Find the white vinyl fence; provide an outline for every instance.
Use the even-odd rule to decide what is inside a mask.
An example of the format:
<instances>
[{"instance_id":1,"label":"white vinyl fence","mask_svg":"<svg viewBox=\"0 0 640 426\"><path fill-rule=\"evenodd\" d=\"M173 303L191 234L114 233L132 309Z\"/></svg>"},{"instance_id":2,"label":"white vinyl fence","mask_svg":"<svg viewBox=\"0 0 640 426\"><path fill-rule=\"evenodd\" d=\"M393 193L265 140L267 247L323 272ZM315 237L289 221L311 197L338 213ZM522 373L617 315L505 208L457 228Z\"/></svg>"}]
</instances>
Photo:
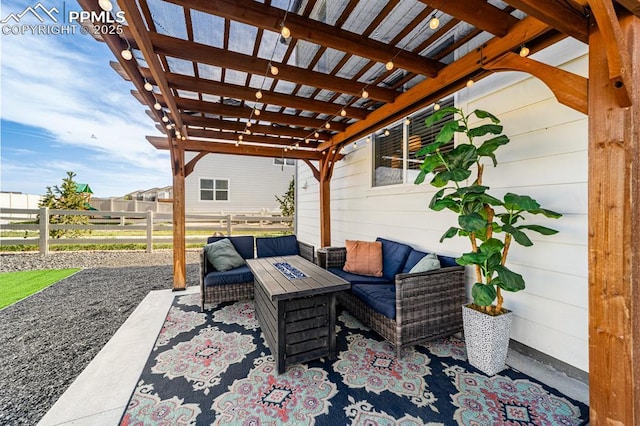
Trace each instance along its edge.
<instances>
[{"instance_id":1,"label":"white vinyl fence","mask_svg":"<svg viewBox=\"0 0 640 426\"><path fill-rule=\"evenodd\" d=\"M25 232L25 237L0 237L0 246L17 245L38 245L41 254L48 254L50 245L79 244L146 244L146 252L152 252L154 243L172 243L173 236L154 235L154 232L172 230L172 213L106 211L66 210L53 210L48 208L28 209L0 208L0 230L4 231ZM205 243L207 236L216 233L230 235L235 232L283 232L292 231L292 216L228 214L224 215L186 214L186 223L187 243ZM114 236L93 237L85 235L73 237L50 238L50 230L114 231ZM49 219L54 215L64 215L87 216L88 224L52 224ZM145 236L128 236L126 231L145 231ZM207 231L207 235L189 235L189 231ZM38 237L26 236L28 231L38 231Z\"/></svg>"}]
</instances>

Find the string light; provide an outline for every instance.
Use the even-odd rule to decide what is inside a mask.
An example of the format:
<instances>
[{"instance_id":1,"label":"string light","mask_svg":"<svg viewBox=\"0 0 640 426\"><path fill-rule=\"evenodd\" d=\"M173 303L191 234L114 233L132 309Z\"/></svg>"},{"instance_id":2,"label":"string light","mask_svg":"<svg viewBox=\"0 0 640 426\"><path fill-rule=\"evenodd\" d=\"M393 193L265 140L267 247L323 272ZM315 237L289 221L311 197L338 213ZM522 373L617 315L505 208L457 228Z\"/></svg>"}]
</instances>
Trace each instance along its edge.
<instances>
[{"instance_id":1,"label":"string light","mask_svg":"<svg viewBox=\"0 0 640 426\"><path fill-rule=\"evenodd\" d=\"M389 71L390 71L394 68L394 64L391 60L389 61L385 64L385 68Z\"/></svg>"},{"instance_id":2,"label":"string light","mask_svg":"<svg viewBox=\"0 0 640 426\"><path fill-rule=\"evenodd\" d=\"M388 129L384 129L384 134L385 136L389 136L390 134L389 130Z\"/></svg>"},{"instance_id":3,"label":"string light","mask_svg":"<svg viewBox=\"0 0 640 426\"><path fill-rule=\"evenodd\" d=\"M372 138L368 137L366 139L366 143L370 143L371 139Z\"/></svg>"},{"instance_id":4,"label":"string light","mask_svg":"<svg viewBox=\"0 0 640 426\"><path fill-rule=\"evenodd\" d=\"M405 124L406 125L410 125L411 123L411 119L410 121L409 117L407 117L404 122Z\"/></svg>"},{"instance_id":5,"label":"string light","mask_svg":"<svg viewBox=\"0 0 640 426\"><path fill-rule=\"evenodd\" d=\"M343 117L345 117L347 114L346 110L344 109L343 108L340 112L340 115Z\"/></svg>"},{"instance_id":6,"label":"string light","mask_svg":"<svg viewBox=\"0 0 640 426\"><path fill-rule=\"evenodd\" d=\"M522 57L526 57L529 55L530 51L531 50L524 45L522 45L520 50L519 55Z\"/></svg>"},{"instance_id":7,"label":"string light","mask_svg":"<svg viewBox=\"0 0 640 426\"><path fill-rule=\"evenodd\" d=\"M469 89L472 85L473 87L474 81L473 79L469 79L466 84L466 85Z\"/></svg>"},{"instance_id":8,"label":"string light","mask_svg":"<svg viewBox=\"0 0 640 426\"><path fill-rule=\"evenodd\" d=\"M429 22L429 27L433 30L437 29L439 27L440 23L440 22L435 13L434 13L431 18Z\"/></svg>"},{"instance_id":9,"label":"string light","mask_svg":"<svg viewBox=\"0 0 640 426\"><path fill-rule=\"evenodd\" d=\"M101 8L105 11L108 12L112 11L113 7L113 6L110 0L99 0L98 3Z\"/></svg>"},{"instance_id":10,"label":"string light","mask_svg":"<svg viewBox=\"0 0 640 426\"><path fill-rule=\"evenodd\" d=\"M238 147L240 143L238 142L240 141L236 141L235 144L236 147Z\"/></svg>"},{"instance_id":11,"label":"string light","mask_svg":"<svg viewBox=\"0 0 640 426\"><path fill-rule=\"evenodd\" d=\"M436 111L440 110L441 107L439 103L436 102L433 107L434 111Z\"/></svg>"},{"instance_id":12,"label":"string light","mask_svg":"<svg viewBox=\"0 0 640 426\"><path fill-rule=\"evenodd\" d=\"M255 95L256 99L262 99L263 95L261 91L262 90L258 90Z\"/></svg>"},{"instance_id":13,"label":"string light","mask_svg":"<svg viewBox=\"0 0 640 426\"><path fill-rule=\"evenodd\" d=\"M243 140L243 136L242 135L238 135L238 141L242 141Z\"/></svg>"},{"instance_id":14,"label":"string light","mask_svg":"<svg viewBox=\"0 0 640 426\"><path fill-rule=\"evenodd\" d=\"M249 128L252 126L251 120L250 122L249 120L246 124L246 127Z\"/></svg>"},{"instance_id":15,"label":"string light","mask_svg":"<svg viewBox=\"0 0 640 426\"><path fill-rule=\"evenodd\" d=\"M172 125L170 124L168 124L165 126L167 130L170 130L172 127Z\"/></svg>"},{"instance_id":16,"label":"string light","mask_svg":"<svg viewBox=\"0 0 640 426\"><path fill-rule=\"evenodd\" d=\"M261 115L260 114L260 110L257 108L254 109L254 114L257 116Z\"/></svg>"},{"instance_id":17,"label":"string light","mask_svg":"<svg viewBox=\"0 0 640 426\"><path fill-rule=\"evenodd\" d=\"M166 123L169 122L169 118L167 116L163 116L162 119L162 121Z\"/></svg>"},{"instance_id":18,"label":"string light","mask_svg":"<svg viewBox=\"0 0 640 426\"><path fill-rule=\"evenodd\" d=\"M315 138L318 138L319 137L319 133L316 131L314 134Z\"/></svg>"},{"instance_id":19,"label":"string light","mask_svg":"<svg viewBox=\"0 0 640 426\"><path fill-rule=\"evenodd\" d=\"M283 22L281 29L281 34L283 38L287 39L291 37L291 33L289 28L284 25L284 23Z\"/></svg>"},{"instance_id":20,"label":"string light","mask_svg":"<svg viewBox=\"0 0 640 426\"><path fill-rule=\"evenodd\" d=\"M128 61L133 59L133 55L130 49L130 45L129 47L122 50L121 53L122 58L123 58ZM128 45L128 42L127 43Z\"/></svg>"},{"instance_id":21,"label":"string light","mask_svg":"<svg viewBox=\"0 0 640 426\"><path fill-rule=\"evenodd\" d=\"M181 138L181 140L185 141L186 140L186 136L183 135Z\"/></svg>"},{"instance_id":22,"label":"string light","mask_svg":"<svg viewBox=\"0 0 640 426\"><path fill-rule=\"evenodd\" d=\"M331 126L329 122L327 122L326 124L325 122L325 127L326 129L330 129Z\"/></svg>"},{"instance_id":23,"label":"string light","mask_svg":"<svg viewBox=\"0 0 640 426\"><path fill-rule=\"evenodd\" d=\"M149 91L149 92L153 90L153 86L150 82L146 81L145 80L144 89L148 91Z\"/></svg>"},{"instance_id":24,"label":"string light","mask_svg":"<svg viewBox=\"0 0 640 426\"><path fill-rule=\"evenodd\" d=\"M308 144L310 142L308 138L305 138L305 143Z\"/></svg>"},{"instance_id":25,"label":"string light","mask_svg":"<svg viewBox=\"0 0 640 426\"><path fill-rule=\"evenodd\" d=\"M249 135L251 134L251 130L250 129L246 129L245 132L248 136Z\"/></svg>"},{"instance_id":26,"label":"string light","mask_svg":"<svg viewBox=\"0 0 640 426\"><path fill-rule=\"evenodd\" d=\"M369 97L369 93L364 89L362 91L362 95L361 95L363 99L367 99Z\"/></svg>"},{"instance_id":27,"label":"string light","mask_svg":"<svg viewBox=\"0 0 640 426\"><path fill-rule=\"evenodd\" d=\"M277 75L279 71L277 66L273 65L270 66L270 71L273 76Z\"/></svg>"},{"instance_id":28,"label":"string light","mask_svg":"<svg viewBox=\"0 0 640 426\"><path fill-rule=\"evenodd\" d=\"M158 102L156 102L153 107L154 107L154 109L159 111L160 109L161 111L162 107L160 103Z\"/></svg>"},{"instance_id":29,"label":"string light","mask_svg":"<svg viewBox=\"0 0 640 426\"><path fill-rule=\"evenodd\" d=\"M357 141L353 143L353 148L357 148Z\"/></svg>"}]
</instances>

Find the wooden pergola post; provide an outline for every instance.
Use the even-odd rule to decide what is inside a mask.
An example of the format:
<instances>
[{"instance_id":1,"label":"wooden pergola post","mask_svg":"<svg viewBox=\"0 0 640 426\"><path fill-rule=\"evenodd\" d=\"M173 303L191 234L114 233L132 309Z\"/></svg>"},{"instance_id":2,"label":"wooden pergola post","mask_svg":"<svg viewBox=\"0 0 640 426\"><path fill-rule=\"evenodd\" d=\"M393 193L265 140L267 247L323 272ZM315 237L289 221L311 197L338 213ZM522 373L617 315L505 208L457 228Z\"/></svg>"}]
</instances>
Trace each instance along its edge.
<instances>
[{"instance_id":1,"label":"wooden pergola post","mask_svg":"<svg viewBox=\"0 0 640 426\"><path fill-rule=\"evenodd\" d=\"M175 145L175 140L172 140L173 144L171 149L172 155L173 187L173 282L173 291L186 290L186 247L185 224L185 162L184 149L179 146Z\"/></svg>"},{"instance_id":2,"label":"wooden pergola post","mask_svg":"<svg viewBox=\"0 0 640 426\"><path fill-rule=\"evenodd\" d=\"M614 11L605 10L602 2L593 1L598 26L592 24L589 39L589 237L589 317L590 422L594 424L640 425L640 201L640 61L640 19L632 15L621 17L618 26ZM595 4L601 5L603 9L596 10Z\"/></svg>"}]
</instances>

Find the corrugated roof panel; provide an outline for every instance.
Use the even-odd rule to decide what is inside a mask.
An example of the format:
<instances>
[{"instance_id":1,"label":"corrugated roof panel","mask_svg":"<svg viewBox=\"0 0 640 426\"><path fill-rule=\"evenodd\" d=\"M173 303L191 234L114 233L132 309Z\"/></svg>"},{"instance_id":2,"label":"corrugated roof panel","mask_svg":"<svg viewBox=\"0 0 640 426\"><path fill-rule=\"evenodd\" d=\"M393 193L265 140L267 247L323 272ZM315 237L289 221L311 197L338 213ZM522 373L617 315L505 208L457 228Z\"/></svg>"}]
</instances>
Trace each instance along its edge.
<instances>
[{"instance_id":1,"label":"corrugated roof panel","mask_svg":"<svg viewBox=\"0 0 640 426\"><path fill-rule=\"evenodd\" d=\"M244 86L247 78L247 73L235 70L227 69L225 74L224 83L233 84Z\"/></svg>"},{"instance_id":2,"label":"corrugated roof panel","mask_svg":"<svg viewBox=\"0 0 640 426\"><path fill-rule=\"evenodd\" d=\"M287 94L291 94L294 90L296 86L296 84L288 81L280 80L279 80L274 90L276 92Z\"/></svg>"},{"instance_id":3,"label":"corrugated roof panel","mask_svg":"<svg viewBox=\"0 0 640 426\"><path fill-rule=\"evenodd\" d=\"M310 15L311 19L317 20L332 25L334 25L348 4L348 2L343 0L321 0L316 3Z\"/></svg>"},{"instance_id":4,"label":"corrugated roof panel","mask_svg":"<svg viewBox=\"0 0 640 426\"><path fill-rule=\"evenodd\" d=\"M265 108L262 109L271 112L279 112L281 108L281 106L268 104Z\"/></svg>"},{"instance_id":5,"label":"corrugated roof panel","mask_svg":"<svg viewBox=\"0 0 640 426\"><path fill-rule=\"evenodd\" d=\"M257 33L257 28L249 25L234 21L230 22L228 50L247 55L253 55L254 45Z\"/></svg>"},{"instance_id":6,"label":"corrugated roof panel","mask_svg":"<svg viewBox=\"0 0 640 426\"><path fill-rule=\"evenodd\" d=\"M223 48L224 36L224 19L216 16L192 9L190 9L193 29L193 36L195 42L212 46L219 48Z\"/></svg>"},{"instance_id":7,"label":"corrugated roof panel","mask_svg":"<svg viewBox=\"0 0 640 426\"><path fill-rule=\"evenodd\" d=\"M213 66L206 64L198 63L198 73L200 78L212 80L220 82L221 80L222 71L221 67Z\"/></svg>"},{"instance_id":8,"label":"corrugated roof panel","mask_svg":"<svg viewBox=\"0 0 640 426\"><path fill-rule=\"evenodd\" d=\"M357 80L364 83L371 83L376 80L377 77L383 73L386 72L385 65L381 63L377 63L374 65Z\"/></svg>"},{"instance_id":9,"label":"corrugated roof panel","mask_svg":"<svg viewBox=\"0 0 640 426\"><path fill-rule=\"evenodd\" d=\"M198 93L190 91L180 90L182 89L177 89L178 96L185 98L192 99L199 99L198 94Z\"/></svg>"},{"instance_id":10,"label":"corrugated roof panel","mask_svg":"<svg viewBox=\"0 0 640 426\"><path fill-rule=\"evenodd\" d=\"M408 90L414 87L421 82L427 79L424 75L416 75L415 77L410 80L404 85L407 90Z\"/></svg>"},{"instance_id":11,"label":"corrugated roof panel","mask_svg":"<svg viewBox=\"0 0 640 426\"><path fill-rule=\"evenodd\" d=\"M148 0L147 3L149 7L153 22L158 33L184 39L187 40L187 33L183 7L160 0Z\"/></svg>"},{"instance_id":12,"label":"corrugated roof panel","mask_svg":"<svg viewBox=\"0 0 640 426\"><path fill-rule=\"evenodd\" d=\"M439 27L433 30L428 26L432 16L429 16L418 25L398 43L398 46L404 50L412 51L418 47L423 42L433 36L433 34L453 19L450 15L437 14L440 23Z\"/></svg>"},{"instance_id":13,"label":"corrugated roof panel","mask_svg":"<svg viewBox=\"0 0 640 426\"><path fill-rule=\"evenodd\" d=\"M342 29L359 34L362 34L364 31L378 15L387 4L389 0L361 0L354 9L343 25Z\"/></svg>"},{"instance_id":14,"label":"corrugated roof panel","mask_svg":"<svg viewBox=\"0 0 640 426\"><path fill-rule=\"evenodd\" d=\"M202 93L202 98L204 101L213 102L217 103L220 102L221 97L217 95L203 94Z\"/></svg>"},{"instance_id":15,"label":"corrugated roof panel","mask_svg":"<svg viewBox=\"0 0 640 426\"><path fill-rule=\"evenodd\" d=\"M166 59L169 66L169 70L174 73L186 75L191 76L195 76L193 65L193 62L182 59L167 56Z\"/></svg>"},{"instance_id":16,"label":"corrugated roof panel","mask_svg":"<svg viewBox=\"0 0 640 426\"><path fill-rule=\"evenodd\" d=\"M270 88L274 80L273 78L262 75L253 74L251 77L249 86L258 89L265 89Z\"/></svg>"},{"instance_id":17,"label":"corrugated roof panel","mask_svg":"<svg viewBox=\"0 0 640 426\"><path fill-rule=\"evenodd\" d=\"M315 87L304 85L302 85L296 94L298 96L308 98L312 96L316 89Z\"/></svg>"},{"instance_id":18,"label":"corrugated roof panel","mask_svg":"<svg viewBox=\"0 0 640 426\"><path fill-rule=\"evenodd\" d=\"M425 4L416 0L406 0L401 2L387 15L376 29L371 33L371 38L386 43L388 43L410 23L415 16L427 7Z\"/></svg>"},{"instance_id":19,"label":"corrugated roof panel","mask_svg":"<svg viewBox=\"0 0 640 426\"><path fill-rule=\"evenodd\" d=\"M314 66L313 70L316 71L328 74L333 70L346 53L332 48L327 48L320 58L316 65Z\"/></svg>"},{"instance_id":20,"label":"corrugated roof panel","mask_svg":"<svg viewBox=\"0 0 640 426\"><path fill-rule=\"evenodd\" d=\"M328 101L334 96L335 92L329 90L323 89L315 96L315 100Z\"/></svg>"},{"instance_id":21,"label":"corrugated roof panel","mask_svg":"<svg viewBox=\"0 0 640 426\"><path fill-rule=\"evenodd\" d=\"M293 108L287 107L286 109L285 107L284 113L287 114L293 115L297 113L298 110Z\"/></svg>"},{"instance_id":22,"label":"corrugated roof panel","mask_svg":"<svg viewBox=\"0 0 640 426\"><path fill-rule=\"evenodd\" d=\"M351 79L354 75L358 73L364 66L370 62L370 60L359 56L354 55L350 57L348 61L344 65L336 74L338 77L347 78Z\"/></svg>"},{"instance_id":23,"label":"corrugated roof panel","mask_svg":"<svg viewBox=\"0 0 640 426\"><path fill-rule=\"evenodd\" d=\"M272 31L265 30L263 34L258 52L258 57L276 62L281 62L287 50L287 44L281 42L282 38L280 34Z\"/></svg>"},{"instance_id":24,"label":"corrugated roof panel","mask_svg":"<svg viewBox=\"0 0 640 426\"><path fill-rule=\"evenodd\" d=\"M304 40L298 40L295 47L295 63L291 63L290 59L289 64L304 68L308 68L309 65L316 54L320 47L320 46L314 43L308 42ZM291 56L294 58L294 55Z\"/></svg>"}]
</instances>

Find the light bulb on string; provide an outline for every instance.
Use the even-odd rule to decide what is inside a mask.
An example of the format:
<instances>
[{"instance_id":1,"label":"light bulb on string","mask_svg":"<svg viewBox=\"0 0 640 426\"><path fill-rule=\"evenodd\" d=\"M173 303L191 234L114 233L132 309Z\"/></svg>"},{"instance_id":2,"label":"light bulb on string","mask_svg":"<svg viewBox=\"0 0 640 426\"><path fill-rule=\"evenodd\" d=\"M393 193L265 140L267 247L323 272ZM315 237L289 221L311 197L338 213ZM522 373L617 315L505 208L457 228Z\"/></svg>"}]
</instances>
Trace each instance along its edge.
<instances>
[{"instance_id":1,"label":"light bulb on string","mask_svg":"<svg viewBox=\"0 0 640 426\"><path fill-rule=\"evenodd\" d=\"M250 122L249 120L246 124L246 127L249 128L252 126L251 120Z\"/></svg>"},{"instance_id":2,"label":"light bulb on string","mask_svg":"<svg viewBox=\"0 0 640 426\"><path fill-rule=\"evenodd\" d=\"M390 134L389 130L388 129L384 129L384 134L385 136L389 136Z\"/></svg>"},{"instance_id":3,"label":"light bulb on string","mask_svg":"<svg viewBox=\"0 0 640 426\"><path fill-rule=\"evenodd\" d=\"M346 110L344 109L343 108L340 112L340 115L343 117L345 117L347 114Z\"/></svg>"},{"instance_id":4,"label":"light bulb on string","mask_svg":"<svg viewBox=\"0 0 640 426\"><path fill-rule=\"evenodd\" d=\"M277 75L279 71L277 66L273 65L270 66L270 71L273 76Z\"/></svg>"},{"instance_id":5,"label":"light bulb on string","mask_svg":"<svg viewBox=\"0 0 640 426\"><path fill-rule=\"evenodd\" d=\"M409 125L411 124L411 120L407 117L404 122L406 124L404 125Z\"/></svg>"},{"instance_id":6,"label":"light bulb on string","mask_svg":"<svg viewBox=\"0 0 640 426\"><path fill-rule=\"evenodd\" d=\"M242 135L238 135L238 140L241 141L243 140L243 136Z\"/></svg>"},{"instance_id":7,"label":"light bulb on string","mask_svg":"<svg viewBox=\"0 0 640 426\"><path fill-rule=\"evenodd\" d=\"M186 136L183 135L181 138L181 140L185 141L186 140Z\"/></svg>"},{"instance_id":8,"label":"light bulb on string","mask_svg":"<svg viewBox=\"0 0 640 426\"><path fill-rule=\"evenodd\" d=\"M235 144L236 147L238 147L240 143L238 142L240 141L236 141Z\"/></svg>"},{"instance_id":9,"label":"light bulb on string","mask_svg":"<svg viewBox=\"0 0 640 426\"><path fill-rule=\"evenodd\" d=\"M362 97L363 99L367 99L369 97L369 93L365 90L363 88L362 93Z\"/></svg>"},{"instance_id":10,"label":"light bulb on string","mask_svg":"<svg viewBox=\"0 0 640 426\"><path fill-rule=\"evenodd\" d=\"M371 139L372 138L368 137L366 139L366 143L370 143Z\"/></svg>"},{"instance_id":11,"label":"light bulb on string","mask_svg":"<svg viewBox=\"0 0 640 426\"><path fill-rule=\"evenodd\" d=\"M153 86L150 82L146 81L144 85L144 89L150 92L151 91L153 90Z\"/></svg>"},{"instance_id":12,"label":"light bulb on string","mask_svg":"<svg viewBox=\"0 0 640 426\"><path fill-rule=\"evenodd\" d=\"M167 116L163 116L162 119L162 121L166 123L169 122L169 118Z\"/></svg>"},{"instance_id":13,"label":"light bulb on string","mask_svg":"<svg viewBox=\"0 0 640 426\"><path fill-rule=\"evenodd\" d=\"M353 144L353 148L357 148L357 142L354 142Z\"/></svg>"},{"instance_id":14,"label":"light bulb on string","mask_svg":"<svg viewBox=\"0 0 640 426\"><path fill-rule=\"evenodd\" d=\"M261 91L262 90L258 90L255 95L256 99L262 99L263 95Z\"/></svg>"},{"instance_id":15,"label":"light bulb on string","mask_svg":"<svg viewBox=\"0 0 640 426\"><path fill-rule=\"evenodd\" d=\"M522 57L526 57L529 55L530 51L531 50L524 45L522 45L520 51L519 50L519 55Z\"/></svg>"},{"instance_id":16,"label":"light bulb on string","mask_svg":"<svg viewBox=\"0 0 640 426\"><path fill-rule=\"evenodd\" d=\"M288 149L286 146L284 149L284 152L287 152L288 150Z\"/></svg>"},{"instance_id":17,"label":"light bulb on string","mask_svg":"<svg viewBox=\"0 0 640 426\"><path fill-rule=\"evenodd\" d=\"M473 79L469 79L466 84L466 85L469 89L472 85L473 87L474 81Z\"/></svg>"},{"instance_id":18,"label":"light bulb on string","mask_svg":"<svg viewBox=\"0 0 640 426\"><path fill-rule=\"evenodd\" d=\"M260 110L256 108L255 110L254 108L254 115L259 116L260 114Z\"/></svg>"},{"instance_id":19,"label":"light bulb on string","mask_svg":"<svg viewBox=\"0 0 640 426\"><path fill-rule=\"evenodd\" d=\"M170 124L168 124L165 126L167 130L170 130L172 127L172 125Z\"/></svg>"},{"instance_id":20,"label":"light bulb on string","mask_svg":"<svg viewBox=\"0 0 640 426\"><path fill-rule=\"evenodd\" d=\"M160 103L158 102L156 102L153 106L155 110L159 110L158 111L162 109L162 107Z\"/></svg>"},{"instance_id":21,"label":"light bulb on string","mask_svg":"<svg viewBox=\"0 0 640 426\"><path fill-rule=\"evenodd\" d=\"M112 11L113 7L113 6L110 0L99 0L98 3L101 8L105 11L108 12Z\"/></svg>"},{"instance_id":22,"label":"light bulb on string","mask_svg":"<svg viewBox=\"0 0 640 426\"><path fill-rule=\"evenodd\" d=\"M287 39L292 36L291 35L290 29L286 26L285 26L283 22L280 33L283 38Z\"/></svg>"},{"instance_id":23,"label":"light bulb on string","mask_svg":"<svg viewBox=\"0 0 640 426\"><path fill-rule=\"evenodd\" d=\"M385 68L389 71L390 71L394 68L394 64L391 60L389 61L385 64Z\"/></svg>"},{"instance_id":24,"label":"light bulb on string","mask_svg":"<svg viewBox=\"0 0 640 426\"><path fill-rule=\"evenodd\" d=\"M433 30L437 29L439 27L440 23L439 19L436 16L434 12L429 22L429 27Z\"/></svg>"},{"instance_id":25,"label":"light bulb on string","mask_svg":"<svg viewBox=\"0 0 640 426\"><path fill-rule=\"evenodd\" d=\"M436 102L433 107L434 111L436 111L440 110L441 107L439 103Z\"/></svg>"},{"instance_id":26,"label":"light bulb on string","mask_svg":"<svg viewBox=\"0 0 640 426\"><path fill-rule=\"evenodd\" d=\"M133 59L133 55L130 49L128 48L121 50L121 57L128 61Z\"/></svg>"},{"instance_id":27,"label":"light bulb on string","mask_svg":"<svg viewBox=\"0 0 640 426\"><path fill-rule=\"evenodd\" d=\"M245 132L248 136L249 135L251 134L251 130L250 129L246 129Z\"/></svg>"},{"instance_id":28,"label":"light bulb on string","mask_svg":"<svg viewBox=\"0 0 640 426\"><path fill-rule=\"evenodd\" d=\"M317 138L319 137L319 132L316 131L314 134L314 137Z\"/></svg>"},{"instance_id":29,"label":"light bulb on string","mask_svg":"<svg viewBox=\"0 0 640 426\"><path fill-rule=\"evenodd\" d=\"M299 147L300 146L299 142L296 142L295 147Z\"/></svg>"},{"instance_id":30,"label":"light bulb on string","mask_svg":"<svg viewBox=\"0 0 640 426\"><path fill-rule=\"evenodd\" d=\"M330 129L331 127L330 123L328 121L326 124L325 122L325 127L326 129Z\"/></svg>"},{"instance_id":31,"label":"light bulb on string","mask_svg":"<svg viewBox=\"0 0 640 426\"><path fill-rule=\"evenodd\" d=\"M305 143L308 144L309 143L309 139L307 138L305 138Z\"/></svg>"}]
</instances>

